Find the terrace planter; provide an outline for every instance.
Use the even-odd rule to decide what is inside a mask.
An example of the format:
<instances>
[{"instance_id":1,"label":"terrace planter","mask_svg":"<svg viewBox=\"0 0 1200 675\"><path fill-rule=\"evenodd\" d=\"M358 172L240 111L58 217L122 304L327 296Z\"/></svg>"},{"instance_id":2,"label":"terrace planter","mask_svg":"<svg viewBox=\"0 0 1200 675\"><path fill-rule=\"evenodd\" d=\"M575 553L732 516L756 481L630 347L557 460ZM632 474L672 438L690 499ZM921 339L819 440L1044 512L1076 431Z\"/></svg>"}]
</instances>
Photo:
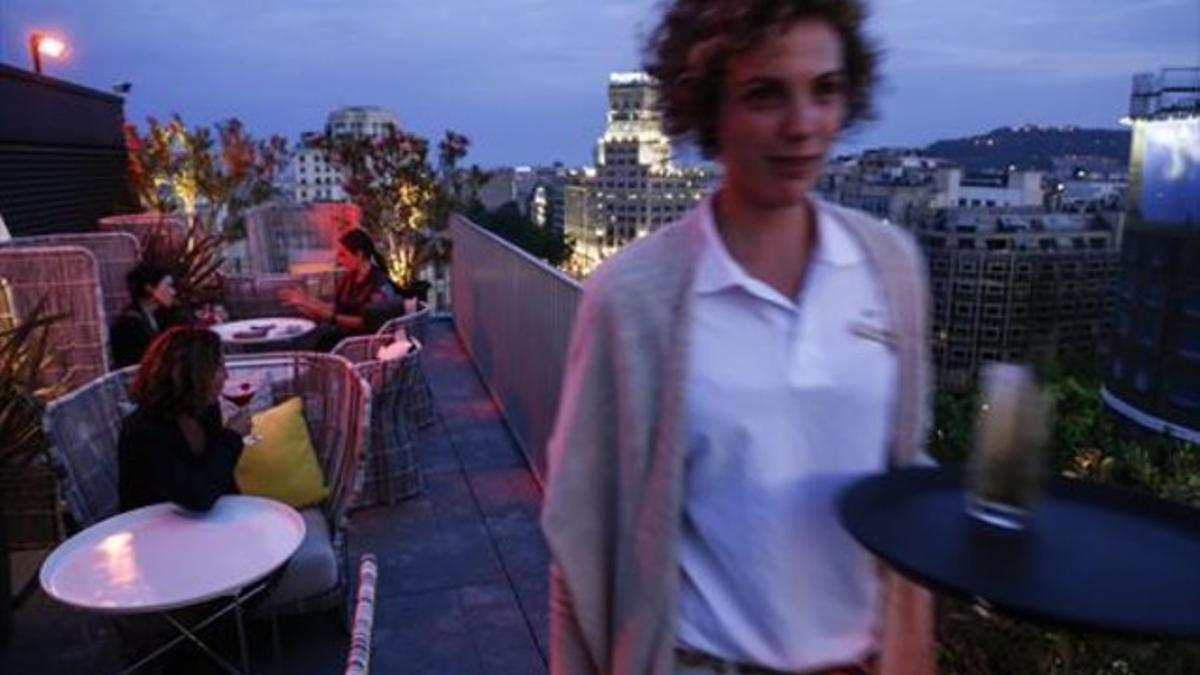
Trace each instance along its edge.
<instances>
[{"instance_id":1,"label":"terrace planter","mask_svg":"<svg viewBox=\"0 0 1200 675\"><path fill-rule=\"evenodd\" d=\"M187 236L187 222L183 217L173 214L150 211L145 212L109 215L99 219L97 223L99 230L104 231L126 232L135 236L139 242L144 242L149 235L160 230L165 230L172 241L182 241Z\"/></svg>"},{"instance_id":2,"label":"terrace planter","mask_svg":"<svg viewBox=\"0 0 1200 675\"><path fill-rule=\"evenodd\" d=\"M423 280L419 280L411 284L400 288L400 297L407 299L414 298L423 303L427 303L429 292L431 288L430 282Z\"/></svg>"}]
</instances>

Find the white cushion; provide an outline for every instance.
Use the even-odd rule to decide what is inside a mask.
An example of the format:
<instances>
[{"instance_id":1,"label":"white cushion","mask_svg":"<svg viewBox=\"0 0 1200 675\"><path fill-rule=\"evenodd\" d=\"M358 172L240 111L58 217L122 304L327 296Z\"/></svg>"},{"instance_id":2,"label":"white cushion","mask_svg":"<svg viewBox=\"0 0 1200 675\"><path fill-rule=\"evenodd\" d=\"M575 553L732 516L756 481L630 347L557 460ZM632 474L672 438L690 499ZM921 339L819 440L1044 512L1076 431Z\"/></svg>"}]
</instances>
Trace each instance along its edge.
<instances>
[{"instance_id":1,"label":"white cushion","mask_svg":"<svg viewBox=\"0 0 1200 675\"><path fill-rule=\"evenodd\" d=\"M312 507L300 511L306 526L306 533L299 547L288 563L282 575L267 592L267 596L258 608L271 609L280 607L301 599L321 594L335 588L338 578L338 565L327 522L320 508Z\"/></svg>"},{"instance_id":2,"label":"white cushion","mask_svg":"<svg viewBox=\"0 0 1200 675\"><path fill-rule=\"evenodd\" d=\"M401 358L408 353L414 346L415 340L411 341L404 337L398 337L391 343L381 348L376 355L377 359L383 361L389 361Z\"/></svg>"}]
</instances>

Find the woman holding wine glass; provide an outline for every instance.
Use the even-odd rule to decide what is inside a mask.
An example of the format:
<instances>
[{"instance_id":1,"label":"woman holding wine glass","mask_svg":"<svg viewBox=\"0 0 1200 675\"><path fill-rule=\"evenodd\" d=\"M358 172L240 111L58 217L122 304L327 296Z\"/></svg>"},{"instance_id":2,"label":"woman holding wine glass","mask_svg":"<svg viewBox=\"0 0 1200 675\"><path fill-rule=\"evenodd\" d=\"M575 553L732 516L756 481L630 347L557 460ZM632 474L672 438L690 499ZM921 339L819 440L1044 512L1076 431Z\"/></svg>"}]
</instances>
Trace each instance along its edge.
<instances>
[{"instance_id":1,"label":"woman holding wine glass","mask_svg":"<svg viewBox=\"0 0 1200 675\"><path fill-rule=\"evenodd\" d=\"M236 493L234 470L243 447L243 438L249 431L249 416L244 406L227 422L223 423L218 402L227 380L219 336L206 328L174 327L157 337L150 345L132 385L131 394L138 407L122 424L118 448L120 509L124 511L164 501L173 502L187 509L205 511L223 494ZM253 388L226 393L232 398L253 397Z\"/></svg>"}]
</instances>

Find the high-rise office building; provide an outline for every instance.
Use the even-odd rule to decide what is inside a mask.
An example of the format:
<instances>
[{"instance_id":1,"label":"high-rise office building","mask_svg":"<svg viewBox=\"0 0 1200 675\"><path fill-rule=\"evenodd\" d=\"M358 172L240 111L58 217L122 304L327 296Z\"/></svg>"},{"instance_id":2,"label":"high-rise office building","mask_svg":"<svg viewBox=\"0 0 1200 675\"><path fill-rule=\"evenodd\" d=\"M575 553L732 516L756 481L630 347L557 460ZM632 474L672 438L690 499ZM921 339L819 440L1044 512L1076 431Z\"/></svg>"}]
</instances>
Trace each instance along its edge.
<instances>
[{"instance_id":1,"label":"high-rise office building","mask_svg":"<svg viewBox=\"0 0 1200 675\"><path fill-rule=\"evenodd\" d=\"M1117 300L1103 395L1109 406L1128 420L1145 428L1200 443L1200 68L1178 68L1134 76L1129 119L1133 133L1126 204L1126 219Z\"/></svg>"},{"instance_id":2,"label":"high-rise office building","mask_svg":"<svg viewBox=\"0 0 1200 675\"><path fill-rule=\"evenodd\" d=\"M567 233L575 242L577 256L586 261L585 267L592 266L633 239L647 234L679 218L701 198L714 179L714 173L706 169L681 167L672 162L672 144L662 129L660 112L657 107L657 89L655 81L644 73L613 73L609 79L607 123L596 145L594 176L575 181L564 189L564 215Z\"/></svg>"}]
</instances>

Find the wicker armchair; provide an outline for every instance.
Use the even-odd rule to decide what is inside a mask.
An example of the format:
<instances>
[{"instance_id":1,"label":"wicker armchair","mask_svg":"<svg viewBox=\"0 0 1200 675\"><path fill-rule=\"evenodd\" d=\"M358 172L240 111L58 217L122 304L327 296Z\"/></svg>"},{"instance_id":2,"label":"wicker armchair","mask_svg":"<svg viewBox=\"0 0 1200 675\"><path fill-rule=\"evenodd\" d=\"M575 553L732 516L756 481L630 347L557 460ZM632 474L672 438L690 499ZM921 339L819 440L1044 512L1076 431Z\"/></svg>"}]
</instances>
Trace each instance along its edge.
<instances>
[{"instance_id":1,"label":"wicker armchair","mask_svg":"<svg viewBox=\"0 0 1200 675\"><path fill-rule=\"evenodd\" d=\"M15 314L10 286L6 279L0 276L0 331L11 329L16 325L17 318Z\"/></svg>"},{"instance_id":2,"label":"wicker armchair","mask_svg":"<svg viewBox=\"0 0 1200 675\"><path fill-rule=\"evenodd\" d=\"M406 313L384 322L376 333L382 335L390 335L402 331L406 335L424 344L426 340L427 326L431 316L432 308L428 303L418 301L416 311Z\"/></svg>"},{"instance_id":3,"label":"wicker armchair","mask_svg":"<svg viewBox=\"0 0 1200 675\"><path fill-rule=\"evenodd\" d=\"M332 354L346 358L371 387L373 402L370 453L365 462L364 481L359 506L391 504L418 494L423 486L412 431L413 422L410 401L414 395L422 395L424 379L420 377L419 345L400 359L377 360L378 352L395 341L393 336L359 336L344 339L333 349Z\"/></svg>"},{"instance_id":4,"label":"wicker armchair","mask_svg":"<svg viewBox=\"0 0 1200 675\"><path fill-rule=\"evenodd\" d=\"M80 385L109 371L108 332L103 304L99 268L96 257L87 249L77 246L7 246L0 246L0 277L7 281L12 302L11 311L19 319L44 299L50 314L64 314L67 318L50 327L48 340L55 362L41 373L40 384L60 384L69 388Z\"/></svg>"},{"instance_id":5,"label":"wicker armchair","mask_svg":"<svg viewBox=\"0 0 1200 675\"><path fill-rule=\"evenodd\" d=\"M411 379L406 397L406 411L410 420L416 428L425 428L436 422L436 415L431 388L423 368L419 364L408 374ZM426 330L432 309L427 303L418 303L418 310L386 322L375 335L386 337L405 337L414 341L418 346L417 354L420 354L425 343Z\"/></svg>"},{"instance_id":6,"label":"wicker armchair","mask_svg":"<svg viewBox=\"0 0 1200 675\"><path fill-rule=\"evenodd\" d=\"M7 246L28 247L76 246L90 250L97 263L104 310L107 320L111 320L127 307L131 301L125 277L140 260L140 244L135 236L126 232L113 231L46 235L14 238Z\"/></svg>"},{"instance_id":7,"label":"wicker armchair","mask_svg":"<svg viewBox=\"0 0 1200 675\"><path fill-rule=\"evenodd\" d=\"M295 204L267 203L248 209L245 213L247 240L247 260L249 268L256 274L285 273L296 260L297 252L322 252L329 260L333 259L336 243L341 233L358 226L360 214L358 207L349 203L325 203Z\"/></svg>"},{"instance_id":8,"label":"wicker armchair","mask_svg":"<svg viewBox=\"0 0 1200 675\"><path fill-rule=\"evenodd\" d=\"M361 460L369 441L370 389L344 359L305 351L228 357L225 365L233 376L252 375L263 384L262 404L269 405L297 395L303 399L305 418L331 494L321 506L301 510L307 527L305 538L279 580L256 610L264 614L288 613L347 606L350 583L347 554L348 517L362 483ZM137 367L130 367L92 381L85 386L50 403L43 423L53 460L59 471L61 492L77 525L83 528L118 512L117 447L121 419L135 408L126 394Z\"/></svg>"},{"instance_id":9,"label":"wicker armchair","mask_svg":"<svg viewBox=\"0 0 1200 675\"><path fill-rule=\"evenodd\" d=\"M344 675L368 675L370 668L370 659L373 643L373 628L378 572L378 567L375 556L369 553L362 556L358 572L358 588L351 627L351 636Z\"/></svg>"},{"instance_id":10,"label":"wicker armchair","mask_svg":"<svg viewBox=\"0 0 1200 675\"><path fill-rule=\"evenodd\" d=\"M289 274L268 274L249 276L227 276L223 281L225 306L232 319L287 316L300 316L297 311L281 302L278 295L283 289L298 287L317 297L332 298L335 292L336 274L331 271L318 273L293 275Z\"/></svg>"}]
</instances>

